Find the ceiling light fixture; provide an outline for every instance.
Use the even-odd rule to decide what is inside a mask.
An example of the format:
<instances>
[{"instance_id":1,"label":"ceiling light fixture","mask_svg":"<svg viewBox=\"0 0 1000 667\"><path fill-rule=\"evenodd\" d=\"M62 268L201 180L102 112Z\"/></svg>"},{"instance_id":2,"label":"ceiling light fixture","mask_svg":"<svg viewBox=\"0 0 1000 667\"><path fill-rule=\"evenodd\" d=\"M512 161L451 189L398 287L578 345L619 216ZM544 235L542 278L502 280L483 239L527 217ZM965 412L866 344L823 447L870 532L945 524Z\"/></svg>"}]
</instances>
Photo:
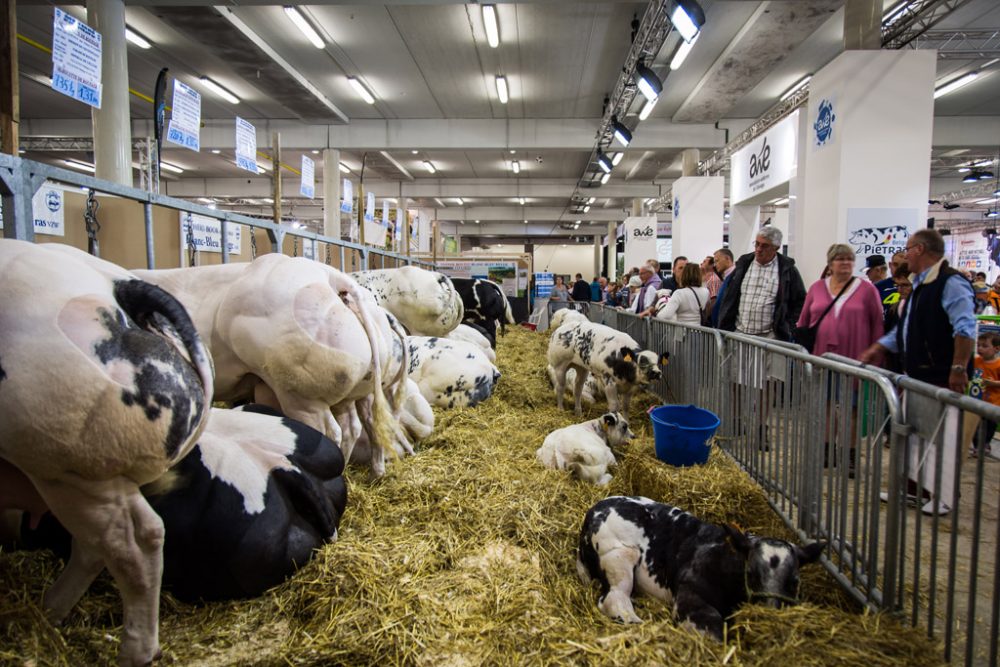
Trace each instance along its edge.
<instances>
[{"instance_id":1,"label":"ceiling light fixture","mask_svg":"<svg viewBox=\"0 0 1000 667\"><path fill-rule=\"evenodd\" d=\"M528 220L526 219L524 220L523 221L524 224L528 224Z\"/></svg>"},{"instance_id":2,"label":"ceiling light fixture","mask_svg":"<svg viewBox=\"0 0 1000 667\"><path fill-rule=\"evenodd\" d=\"M175 165L165 162L161 161L160 165L162 169L176 173L181 174L179 173L184 173L184 169Z\"/></svg>"},{"instance_id":3,"label":"ceiling light fixture","mask_svg":"<svg viewBox=\"0 0 1000 667\"><path fill-rule=\"evenodd\" d=\"M644 120L649 117L650 114L657 104L658 98L655 100L647 101L642 108L638 116L640 121Z\"/></svg>"},{"instance_id":4,"label":"ceiling light fixture","mask_svg":"<svg viewBox=\"0 0 1000 667\"><path fill-rule=\"evenodd\" d=\"M807 75L795 84L784 93L781 96L779 101L783 102L805 87L811 81L811 75Z\"/></svg>"},{"instance_id":5,"label":"ceiling light fixture","mask_svg":"<svg viewBox=\"0 0 1000 667\"><path fill-rule=\"evenodd\" d=\"M524 206L526 202L526 199L523 197L519 197L519 204L522 206Z\"/></svg>"},{"instance_id":6,"label":"ceiling light fixture","mask_svg":"<svg viewBox=\"0 0 1000 667\"><path fill-rule=\"evenodd\" d=\"M126 26L125 31L125 36L128 41L143 49L151 49L151 44L145 37Z\"/></svg>"},{"instance_id":7,"label":"ceiling light fixture","mask_svg":"<svg viewBox=\"0 0 1000 667\"><path fill-rule=\"evenodd\" d=\"M316 48L321 49L325 47L325 43L323 39L313 27L299 11L295 6L284 6L283 8L286 14L299 30Z\"/></svg>"},{"instance_id":8,"label":"ceiling light fixture","mask_svg":"<svg viewBox=\"0 0 1000 667\"><path fill-rule=\"evenodd\" d=\"M634 76L639 90L649 102L654 102L663 90L662 82L656 74L648 67L640 61L636 65Z\"/></svg>"},{"instance_id":9,"label":"ceiling light fixture","mask_svg":"<svg viewBox=\"0 0 1000 667\"><path fill-rule=\"evenodd\" d=\"M610 173L606 173L601 177L600 181L602 185L607 183L610 177Z\"/></svg>"},{"instance_id":10,"label":"ceiling light fixture","mask_svg":"<svg viewBox=\"0 0 1000 667\"><path fill-rule=\"evenodd\" d=\"M482 7L482 15L488 43L491 48L497 48L500 42L498 23L498 19L495 5L491 4L484 4Z\"/></svg>"},{"instance_id":11,"label":"ceiling light fixture","mask_svg":"<svg viewBox=\"0 0 1000 667\"><path fill-rule=\"evenodd\" d=\"M497 75L495 79L496 88L501 104L507 104L509 97L506 77L502 75Z\"/></svg>"},{"instance_id":12,"label":"ceiling light fixture","mask_svg":"<svg viewBox=\"0 0 1000 667\"><path fill-rule=\"evenodd\" d=\"M439 206L443 208L446 207L446 206L440 198L434 198L434 200Z\"/></svg>"},{"instance_id":13,"label":"ceiling light fixture","mask_svg":"<svg viewBox=\"0 0 1000 667\"><path fill-rule=\"evenodd\" d=\"M606 154L599 150L598 149L597 156L597 162L600 168L606 173L610 173L612 169L612 163L610 158Z\"/></svg>"},{"instance_id":14,"label":"ceiling light fixture","mask_svg":"<svg viewBox=\"0 0 1000 667\"><path fill-rule=\"evenodd\" d=\"M221 150L219 149L212 149L211 151L212 153L217 155L221 153Z\"/></svg>"},{"instance_id":15,"label":"ceiling light fixture","mask_svg":"<svg viewBox=\"0 0 1000 667\"><path fill-rule=\"evenodd\" d=\"M670 62L669 69L672 71L679 69L687 57L700 34L698 32L691 41L681 40L680 45Z\"/></svg>"},{"instance_id":16,"label":"ceiling light fixture","mask_svg":"<svg viewBox=\"0 0 1000 667\"><path fill-rule=\"evenodd\" d=\"M348 81L363 100L369 104L374 104L375 100L374 96L362 82L356 77L347 77Z\"/></svg>"},{"instance_id":17,"label":"ceiling light fixture","mask_svg":"<svg viewBox=\"0 0 1000 667\"><path fill-rule=\"evenodd\" d=\"M458 205L463 206L464 206L464 202L462 198L460 197L455 197L454 200Z\"/></svg>"},{"instance_id":18,"label":"ceiling light fixture","mask_svg":"<svg viewBox=\"0 0 1000 667\"><path fill-rule=\"evenodd\" d=\"M774 201L773 204L775 206L781 206L786 204L790 201L788 197L783 197Z\"/></svg>"},{"instance_id":19,"label":"ceiling light fixture","mask_svg":"<svg viewBox=\"0 0 1000 667\"><path fill-rule=\"evenodd\" d=\"M999 214L997 209L990 209L985 215L985 217L990 218L994 218L998 217Z\"/></svg>"},{"instance_id":20,"label":"ceiling light fixture","mask_svg":"<svg viewBox=\"0 0 1000 667\"><path fill-rule=\"evenodd\" d=\"M82 162L77 160L69 159L64 159L63 162L69 166L86 171L91 173L95 173L95 166L91 164Z\"/></svg>"},{"instance_id":21,"label":"ceiling light fixture","mask_svg":"<svg viewBox=\"0 0 1000 667\"><path fill-rule=\"evenodd\" d=\"M339 164L339 168L342 173L351 173L351 170L345 163L341 162Z\"/></svg>"},{"instance_id":22,"label":"ceiling light fixture","mask_svg":"<svg viewBox=\"0 0 1000 667\"><path fill-rule=\"evenodd\" d=\"M423 160L423 164L426 170L431 174L432 174L436 173L436 169L432 163L428 160Z\"/></svg>"},{"instance_id":23,"label":"ceiling light fixture","mask_svg":"<svg viewBox=\"0 0 1000 667\"><path fill-rule=\"evenodd\" d=\"M624 146L628 146L632 139L632 132L622 123L618 120L616 116L612 116L611 125L614 137L616 139Z\"/></svg>"},{"instance_id":24,"label":"ceiling light fixture","mask_svg":"<svg viewBox=\"0 0 1000 667\"><path fill-rule=\"evenodd\" d=\"M972 171L963 178L962 183L974 183L980 181L980 172Z\"/></svg>"},{"instance_id":25,"label":"ceiling light fixture","mask_svg":"<svg viewBox=\"0 0 1000 667\"><path fill-rule=\"evenodd\" d=\"M414 149L415 150L411 150L411 152L413 155L417 155L419 152L418 150Z\"/></svg>"},{"instance_id":26,"label":"ceiling light fixture","mask_svg":"<svg viewBox=\"0 0 1000 667\"><path fill-rule=\"evenodd\" d=\"M320 151L318 150L311 150L311 152L313 155L317 155L320 154Z\"/></svg>"},{"instance_id":27,"label":"ceiling light fixture","mask_svg":"<svg viewBox=\"0 0 1000 667\"><path fill-rule=\"evenodd\" d=\"M582 210L583 210L584 213L588 213L591 207L589 206L591 205L585 205ZM579 221L576 223L579 224Z\"/></svg>"},{"instance_id":28,"label":"ceiling light fixture","mask_svg":"<svg viewBox=\"0 0 1000 667\"><path fill-rule=\"evenodd\" d=\"M212 92L221 97L232 104L239 104L240 100L238 97L222 86L206 76L201 76L200 79L201 83Z\"/></svg>"},{"instance_id":29,"label":"ceiling light fixture","mask_svg":"<svg viewBox=\"0 0 1000 667\"><path fill-rule=\"evenodd\" d=\"M612 165L617 166L622 160L624 156L624 152L617 152L612 157Z\"/></svg>"},{"instance_id":30,"label":"ceiling light fixture","mask_svg":"<svg viewBox=\"0 0 1000 667\"><path fill-rule=\"evenodd\" d=\"M705 21L705 15L703 10L696 0L673 0L674 7L671 13L670 19L674 26L685 41L691 41L699 32Z\"/></svg>"},{"instance_id":31,"label":"ceiling light fixture","mask_svg":"<svg viewBox=\"0 0 1000 667\"><path fill-rule=\"evenodd\" d=\"M979 180L990 180L994 178L993 172L987 171L979 172Z\"/></svg>"},{"instance_id":32,"label":"ceiling light fixture","mask_svg":"<svg viewBox=\"0 0 1000 667\"><path fill-rule=\"evenodd\" d=\"M589 205L594 203L596 201L596 197L591 196L587 201L588 206Z\"/></svg>"},{"instance_id":33,"label":"ceiling light fixture","mask_svg":"<svg viewBox=\"0 0 1000 667\"><path fill-rule=\"evenodd\" d=\"M519 174L520 170L520 165L519 161L515 160L511 162L511 168L514 174Z\"/></svg>"},{"instance_id":34,"label":"ceiling light fixture","mask_svg":"<svg viewBox=\"0 0 1000 667\"><path fill-rule=\"evenodd\" d=\"M952 92L974 81L979 75L979 71L974 71L951 81L935 89L933 97L936 99Z\"/></svg>"},{"instance_id":35,"label":"ceiling light fixture","mask_svg":"<svg viewBox=\"0 0 1000 667\"><path fill-rule=\"evenodd\" d=\"M203 197L198 197L197 200L198 201L208 204L213 203L216 201L215 200L211 198Z\"/></svg>"}]
</instances>

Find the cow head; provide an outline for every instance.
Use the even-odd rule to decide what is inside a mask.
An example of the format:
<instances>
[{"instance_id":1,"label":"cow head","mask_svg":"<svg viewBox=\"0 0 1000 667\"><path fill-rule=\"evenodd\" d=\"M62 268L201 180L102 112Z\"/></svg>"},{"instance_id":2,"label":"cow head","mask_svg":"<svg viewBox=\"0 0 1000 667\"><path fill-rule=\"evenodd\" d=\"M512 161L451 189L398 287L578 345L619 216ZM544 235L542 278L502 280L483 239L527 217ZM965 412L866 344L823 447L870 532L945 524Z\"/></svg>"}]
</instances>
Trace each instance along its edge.
<instances>
[{"instance_id":1,"label":"cow head","mask_svg":"<svg viewBox=\"0 0 1000 667\"><path fill-rule=\"evenodd\" d=\"M658 380L662 377L662 373L661 366L665 366L669 357L669 353L664 353L658 356L654 352L647 350L642 350L635 354L637 369L637 380L639 384L647 385Z\"/></svg>"},{"instance_id":2,"label":"cow head","mask_svg":"<svg viewBox=\"0 0 1000 667\"><path fill-rule=\"evenodd\" d=\"M604 414L600 419L601 428L604 433L609 447L614 448L617 446L625 444L627 441L635 438L635 434L630 429L627 419L620 413L615 412Z\"/></svg>"},{"instance_id":3,"label":"cow head","mask_svg":"<svg viewBox=\"0 0 1000 667\"><path fill-rule=\"evenodd\" d=\"M735 550L745 558L745 584L748 601L761 601L768 606L776 608L798 603L799 571L802 566L816 561L826 546L826 542L815 542L803 548L780 539L759 537L730 526L725 526L728 537Z\"/></svg>"}]
</instances>

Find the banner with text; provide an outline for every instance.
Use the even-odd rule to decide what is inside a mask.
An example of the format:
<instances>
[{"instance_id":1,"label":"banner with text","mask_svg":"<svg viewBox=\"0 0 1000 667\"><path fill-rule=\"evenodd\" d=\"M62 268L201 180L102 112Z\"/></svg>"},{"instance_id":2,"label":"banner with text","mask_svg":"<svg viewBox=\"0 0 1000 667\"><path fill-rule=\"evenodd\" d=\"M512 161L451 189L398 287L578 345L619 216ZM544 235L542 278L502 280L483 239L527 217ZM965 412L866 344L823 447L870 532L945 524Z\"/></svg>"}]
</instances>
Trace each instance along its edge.
<instances>
[{"instance_id":1,"label":"banner with text","mask_svg":"<svg viewBox=\"0 0 1000 667\"><path fill-rule=\"evenodd\" d=\"M626 270L644 264L649 260L657 257L657 238L656 234L657 224L656 216L651 217L628 217L623 224L625 232L625 243L624 258Z\"/></svg>"},{"instance_id":2,"label":"banner with text","mask_svg":"<svg viewBox=\"0 0 1000 667\"><path fill-rule=\"evenodd\" d=\"M888 260L896 252L904 251L909 235L918 228L918 209L891 209L887 208L867 209L856 208L847 210L847 228L848 242L856 251L856 263L855 268L859 270L865 266L865 259L871 255L882 255Z\"/></svg>"},{"instance_id":3,"label":"banner with text","mask_svg":"<svg viewBox=\"0 0 1000 667\"><path fill-rule=\"evenodd\" d=\"M200 151L201 97L199 92L175 78L174 83L173 101L170 120L168 124L167 140L185 147L196 152Z\"/></svg>"},{"instance_id":4,"label":"banner with text","mask_svg":"<svg viewBox=\"0 0 1000 667\"><path fill-rule=\"evenodd\" d=\"M517 296L518 288L518 269L516 261L490 260L477 261L457 260L439 260L437 264L438 271L450 277L461 278L482 278L491 280L500 285L503 292L508 296Z\"/></svg>"},{"instance_id":5,"label":"banner with text","mask_svg":"<svg viewBox=\"0 0 1000 667\"><path fill-rule=\"evenodd\" d=\"M257 147L256 140L256 131L254 126L247 121L237 116L235 120L235 149L237 166L248 171L255 173L260 173L256 160Z\"/></svg>"},{"instance_id":6,"label":"banner with text","mask_svg":"<svg viewBox=\"0 0 1000 667\"><path fill-rule=\"evenodd\" d=\"M344 177L342 187L342 199L340 207L341 212L346 213L352 213L353 209L353 191L352 182L348 179Z\"/></svg>"},{"instance_id":7,"label":"banner with text","mask_svg":"<svg viewBox=\"0 0 1000 667\"><path fill-rule=\"evenodd\" d=\"M38 189L32 199L33 225L35 233L56 236L65 236L64 217L65 199L64 188L48 182ZM3 230L2 206L0 206L0 230Z\"/></svg>"},{"instance_id":8,"label":"banner with text","mask_svg":"<svg viewBox=\"0 0 1000 667\"><path fill-rule=\"evenodd\" d=\"M308 198L313 199L315 194L315 166L312 159L302 154L301 161L300 194Z\"/></svg>"},{"instance_id":9,"label":"banner with text","mask_svg":"<svg viewBox=\"0 0 1000 667\"><path fill-rule=\"evenodd\" d=\"M51 87L58 92L96 108L101 108L102 81L101 76L102 46L102 34L56 7L54 11L52 53L53 72L51 79Z\"/></svg>"},{"instance_id":10,"label":"banner with text","mask_svg":"<svg viewBox=\"0 0 1000 667\"><path fill-rule=\"evenodd\" d=\"M182 247L187 249L192 242L196 251L221 253L221 222L217 219L181 211L179 215ZM227 225L228 251L231 254L239 255L241 251L241 233L242 225L231 223Z\"/></svg>"}]
</instances>

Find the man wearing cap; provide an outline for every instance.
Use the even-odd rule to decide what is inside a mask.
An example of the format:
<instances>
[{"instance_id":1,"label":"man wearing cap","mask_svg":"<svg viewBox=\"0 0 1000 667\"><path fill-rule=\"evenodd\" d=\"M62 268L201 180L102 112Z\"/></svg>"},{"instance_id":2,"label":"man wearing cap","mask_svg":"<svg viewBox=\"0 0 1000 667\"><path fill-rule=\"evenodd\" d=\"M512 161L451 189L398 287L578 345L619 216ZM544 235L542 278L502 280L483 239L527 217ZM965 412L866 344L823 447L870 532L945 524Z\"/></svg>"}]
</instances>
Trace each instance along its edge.
<instances>
[{"instance_id":1,"label":"man wearing cap","mask_svg":"<svg viewBox=\"0 0 1000 667\"><path fill-rule=\"evenodd\" d=\"M883 255L869 255L866 259L866 263L864 273L868 280L874 284L885 279L887 275L888 266Z\"/></svg>"}]
</instances>

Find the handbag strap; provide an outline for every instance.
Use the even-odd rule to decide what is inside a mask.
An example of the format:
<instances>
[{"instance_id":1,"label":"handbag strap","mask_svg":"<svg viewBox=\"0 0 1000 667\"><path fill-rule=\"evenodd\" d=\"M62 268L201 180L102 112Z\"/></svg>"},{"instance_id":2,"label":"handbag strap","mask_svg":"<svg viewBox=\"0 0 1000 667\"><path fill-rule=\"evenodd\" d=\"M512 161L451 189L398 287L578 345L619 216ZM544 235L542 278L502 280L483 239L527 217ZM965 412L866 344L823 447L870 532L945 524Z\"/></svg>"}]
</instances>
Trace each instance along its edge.
<instances>
[{"instance_id":1,"label":"handbag strap","mask_svg":"<svg viewBox=\"0 0 1000 667\"><path fill-rule=\"evenodd\" d=\"M833 307L846 290L853 282L855 278L852 276L849 280L841 289L837 295L824 311L815 324L809 325L818 328L820 324L827 314Z\"/></svg>"},{"instance_id":2,"label":"handbag strap","mask_svg":"<svg viewBox=\"0 0 1000 667\"><path fill-rule=\"evenodd\" d=\"M688 288L689 290L690 288L695 298L698 305L699 312L702 308L702 307L696 291L693 286Z\"/></svg>"}]
</instances>

